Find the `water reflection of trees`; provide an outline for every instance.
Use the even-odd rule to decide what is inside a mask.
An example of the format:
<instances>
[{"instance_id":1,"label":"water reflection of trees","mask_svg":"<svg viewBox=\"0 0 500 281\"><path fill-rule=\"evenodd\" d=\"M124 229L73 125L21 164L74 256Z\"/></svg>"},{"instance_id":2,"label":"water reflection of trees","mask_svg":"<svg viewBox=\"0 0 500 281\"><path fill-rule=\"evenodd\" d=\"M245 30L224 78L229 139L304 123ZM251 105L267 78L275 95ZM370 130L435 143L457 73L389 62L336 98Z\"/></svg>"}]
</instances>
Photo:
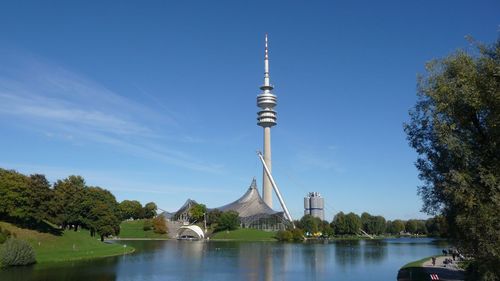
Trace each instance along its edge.
<instances>
[{"instance_id":1,"label":"water reflection of trees","mask_svg":"<svg viewBox=\"0 0 500 281\"><path fill-rule=\"evenodd\" d=\"M338 264L342 266L351 265L355 265L359 263L361 259L361 255L360 242L359 240L348 240L346 241L337 241L335 244L335 259Z\"/></svg>"},{"instance_id":2,"label":"water reflection of trees","mask_svg":"<svg viewBox=\"0 0 500 281\"><path fill-rule=\"evenodd\" d=\"M364 262L375 263L379 263L383 261L388 256L387 249L387 242L383 240L366 240L364 244L363 251Z\"/></svg>"},{"instance_id":3,"label":"water reflection of trees","mask_svg":"<svg viewBox=\"0 0 500 281\"><path fill-rule=\"evenodd\" d=\"M305 271L306 276L309 276L311 280L322 279L328 269L330 254L329 250L330 245L321 243L313 243L307 244L300 245L302 248L302 256L304 261Z\"/></svg>"},{"instance_id":4,"label":"water reflection of trees","mask_svg":"<svg viewBox=\"0 0 500 281\"><path fill-rule=\"evenodd\" d=\"M116 261L113 259L101 259L101 262L92 261L76 262L65 262L55 265L46 265L42 266L38 265L0 269L0 280L64 280L85 281L92 280L113 281L117 280L116 269Z\"/></svg>"}]
</instances>

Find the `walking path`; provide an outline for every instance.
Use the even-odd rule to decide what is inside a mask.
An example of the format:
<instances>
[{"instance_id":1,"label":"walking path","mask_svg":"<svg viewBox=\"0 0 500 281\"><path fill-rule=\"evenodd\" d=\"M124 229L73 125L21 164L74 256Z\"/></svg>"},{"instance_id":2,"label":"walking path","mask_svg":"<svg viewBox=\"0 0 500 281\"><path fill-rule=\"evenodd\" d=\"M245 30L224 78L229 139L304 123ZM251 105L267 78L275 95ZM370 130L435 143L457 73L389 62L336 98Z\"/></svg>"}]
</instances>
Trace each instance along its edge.
<instances>
[{"instance_id":1,"label":"walking path","mask_svg":"<svg viewBox=\"0 0 500 281\"><path fill-rule=\"evenodd\" d=\"M169 238L177 238L177 234L180 228L183 224L181 222L173 221L167 221L168 234Z\"/></svg>"},{"instance_id":2,"label":"walking path","mask_svg":"<svg viewBox=\"0 0 500 281\"><path fill-rule=\"evenodd\" d=\"M400 281L425 281L430 280L453 281L462 281L465 279L464 274L464 270L458 267L457 261L453 261L453 263L449 264L444 263L445 259L452 259L452 256L437 256L436 259L435 265L432 264L432 258L426 261L420 266L405 268L401 269L398 273L397 280Z\"/></svg>"},{"instance_id":3,"label":"walking path","mask_svg":"<svg viewBox=\"0 0 500 281\"><path fill-rule=\"evenodd\" d=\"M435 265L432 264L432 259L430 259L424 262L422 266L424 267L435 268L446 268L452 270L462 270L462 269L458 267L458 260L454 261L450 264L445 264L445 260L448 259L452 259L452 256L437 256L436 259Z\"/></svg>"}]
</instances>

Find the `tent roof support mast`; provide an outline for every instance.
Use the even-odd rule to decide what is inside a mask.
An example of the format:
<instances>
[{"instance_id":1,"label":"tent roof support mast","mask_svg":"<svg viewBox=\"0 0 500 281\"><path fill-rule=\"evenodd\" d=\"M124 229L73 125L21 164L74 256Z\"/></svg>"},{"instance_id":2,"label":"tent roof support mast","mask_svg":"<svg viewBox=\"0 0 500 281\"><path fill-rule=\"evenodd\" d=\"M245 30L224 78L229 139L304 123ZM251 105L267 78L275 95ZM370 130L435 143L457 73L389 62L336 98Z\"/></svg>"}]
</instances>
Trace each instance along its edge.
<instances>
[{"instance_id":1,"label":"tent roof support mast","mask_svg":"<svg viewBox=\"0 0 500 281\"><path fill-rule=\"evenodd\" d=\"M265 171L278 198L282 208L284 210L286 218L289 220L292 225L292 226L295 230L295 224L294 226L293 220L283 199L280 192L278 187L275 182L265 162L261 152L259 151L258 150L257 154L263 165Z\"/></svg>"}]
</instances>

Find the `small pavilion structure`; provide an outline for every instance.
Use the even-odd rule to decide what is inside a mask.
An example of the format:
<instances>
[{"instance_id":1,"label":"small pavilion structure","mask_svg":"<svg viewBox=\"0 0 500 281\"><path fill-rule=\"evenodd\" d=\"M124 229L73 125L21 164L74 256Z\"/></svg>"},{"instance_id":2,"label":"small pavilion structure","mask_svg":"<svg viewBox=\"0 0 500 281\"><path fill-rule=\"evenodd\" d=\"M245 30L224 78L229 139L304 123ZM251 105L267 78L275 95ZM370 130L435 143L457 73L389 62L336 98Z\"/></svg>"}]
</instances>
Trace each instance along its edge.
<instances>
[{"instance_id":1,"label":"small pavilion structure","mask_svg":"<svg viewBox=\"0 0 500 281\"><path fill-rule=\"evenodd\" d=\"M180 227L177 233L178 240L179 239L204 239L205 237L203 230L198 226L196 225L185 225Z\"/></svg>"}]
</instances>

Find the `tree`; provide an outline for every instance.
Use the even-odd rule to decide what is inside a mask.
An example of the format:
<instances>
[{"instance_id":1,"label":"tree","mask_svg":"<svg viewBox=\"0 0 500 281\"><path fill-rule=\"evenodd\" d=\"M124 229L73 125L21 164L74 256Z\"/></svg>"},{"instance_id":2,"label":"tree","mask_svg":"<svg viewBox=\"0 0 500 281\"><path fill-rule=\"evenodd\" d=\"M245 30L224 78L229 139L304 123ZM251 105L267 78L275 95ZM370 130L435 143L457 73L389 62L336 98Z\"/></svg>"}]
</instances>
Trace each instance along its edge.
<instances>
[{"instance_id":1,"label":"tree","mask_svg":"<svg viewBox=\"0 0 500 281\"><path fill-rule=\"evenodd\" d=\"M361 222L360 217L356 214L351 212L346 215L342 212L340 212L335 215L333 220L331 224L335 234L340 235L354 235L358 233L361 226Z\"/></svg>"},{"instance_id":2,"label":"tree","mask_svg":"<svg viewBox=\"0 0 500 281\"><path fill-rule=\"evenodd\" d=\"M96 232L100 234L109 235L116 235L119 233L120 215L119 206L113 194L107 190L97 187L88 187L84 189L84 195L81 201L81 209L85 214L83 218L83 226L90 230L90 235L94 236ZM108 223L111 230L104 226L105 223Z\"/></svg>"},{"instance_id":3,"label":"tree","mask_svg":"<svg viewBox=\"0 0 500 281\"><path fill-rule=\"evenodd\" d=\"M34 174L29 176L29 187L30 193L28 199L28 206L30 215L36 222L40 222L45 219L49 219L49 214L50 202L52 198L52 190L50 184L44 175L38 174Z\"/></svg>"},{"instance_id":4,"label":"tree","mask_svg":"<svg viewBox=\"0 0 500 281\"><path fill-rule=\"evenodd\" d=\"M348 234L348 227L346 223L346 218L345 214L341 211L335 215L333 220L331 224L335 234L339 235L343 235Z\"/></svg>"},{"instance_id":5,"label":"tree","mask_svg":"<svg viewBox=\"0 0 500 281\"><path fill-rule=\"evenodd\" d=\"M400 233L405 231L405 223L402 221L397 219L397 220L387 222L386 232L390 233L391 234L400 234Z\"/></svg>"},{"instance_id":6,"label":"tree","mask_svg":"<svg viewBox=\"0 0 500 281\"><path fill-rule=\"evenodd\" d=\"M119 204L120 216L122 220L130 219L130 218L134 219L138 219L143 217L144 215L144 211L140 202L136 200L124 200Z\"/></svg>"},{"instance_id":7,"label":"tree","mask_svg":"<svg viewBox=\"0 0 500 281\"><path fill-rule=\"evenodd\" d=\"M334 235L334 231L331 225L326 221L322 221L319 227L323 237L330 237Z\"/></svg>"},{"instance_id":8,"label":"tree","mask_svg":"<svg viewBox=\"0 0 500 281\"><path fill-rule=\"evenodd\" d=\"M154 232L160 234L166 234L168 231L165 219L163 216L156 216L152 221Z\"/></svg>"},{"instance_id":9,"label":"tree","mask_svg":"<svg viewBox=\"0 0 500 281\"><path fill-rule=\"evenodd\" d=\"M233 230L237 229L240 224L239 214L235 211L226 211L221 214L217 222L217 224L216 231L229 230Z\"/></svg>"},{"instance_id":10,"label":"tree","mask_svg":"<svg viewBox=\"0 0 500 281\"><path fill-rule=\"evenodd\" d=\"M356 214L352 212L350 212L345 216L346 230L346 234L354 235L358 233L360 228L361 228L361 221L360 217Z\"/></svg>"},{"instance_id":11,"label":"tree","mask_svg":"<svg viewBox=\"0 0 500 281\"><path fill-rule=\"evenodd\" d=\"M320 230L319 228L322 222L321 219L318 218L310 215L304 215L301 219L300 221L301 229L310 234L308 235L312 235Z\"/></svg>"},{"instance_id":12,"label":"tree","mask_svg":"<svg viewBox=\"0 0 500 281\"><path fill-rule=\"evenodd\" d=\"M28 206L27 197L29 193L28 187L29 181L27 177L15 171L0 169L0 197L2 201L0 205L0 218L6 219L11 218L17 220L23 220L29 216L25 206Z\"/></svg>"},{"instance_id":13,"label":"tree","mask_svg":"<svg viewBox=\"0 0 500 281\"><path fill-rule=\"evenodd\" d=\"M143 209L144 211L144 218L150 219L151 218L155 217L157 214L157 206L154 202L150 202L146 204Z\"/></svg>"},{"instance_id":14,"label":"tree","mask_svg":"<svg viewBox=\"0 0 500 281\"><path fill-rule=\"evenodd\" d=\"M407 232L412 234L416 234L418 229L418 225L417 220L410 219L412 220L408 220L405 224L405 228Z\"/></svg>"},{"instance_id":15,"label":"tree","mask_svg":"<svg viewBox=\"0 0 500 281\"><path fill-rule=\"evenodd\" d=\"M86 213L81 203L82 199L86 197L84 195L85 183L84 179L80 176L71 175L67 178L56 182L54 186L54 197L51 203L50 211L53 222L64 227L69 226L74 226L75 232L80 225L84 224L84 217Z\"/></svg>"},{"instance_id":16,"label":"tree","mask_svg":"<svg viewBox=\"0 0 500 281\"><path fill-rule=\"evenodd\" d=\"M423 210L431 214L443 214L448 223L450 236L464 254L475 258L469 269L475 273L478 280L500 280L500 228L500 217L497 212L500 208L500 151L499 147L500 131L500 38L493 45L477 44L472 54L465 51L458 51L446 58L432 61L426 65L426 75L418 78L418 101L410 113L411 121L403 126L410 144L419 154L416 164L423 184L418 189L424 203Z\"/></svg>"},{"instance_id":17,"label":"tree","mask_svg":"<svg viewBox=\"0 0 500 281\"><path fill-rule=\"evenodd\" d=\"M205 213L206 213L206 207L204 204L200 204L196 203L197 204L194 204L190 207L189 212L190 221L191 223L203 221Z\"/></svg>"},{"instance_id":18,"label":"tree","mask_svg":"<svg viewBox=\"0 0 500 281\"><path fill-rule=\"evenodd\" d=\"M91 211L90 216L93 218L92 223L92 228L94 228L96 232L100 235L101 241L104 241L104 237L111 235L119 235L119 227L120 221L115 212L114 213L111 207L102 202L97 202L95 206Z\"/></svg>"},{"instance_id":19,"label":"tree","mask_svg":"<svg viewBox=\"0 0 500 281\"><path fill-rule=\"evenodd\" d=\"M212 225L216 223L217 222L219 218L222 213L221 211L217 209L212 209L214 210L209 211L207 215L207 223L208 225Z\"/></svg>"},{"instance_id":20,"label":"tree","mask_svg":"<svg viewBox=\"0 0 500 281\"><path fill-rule=\"evenodd\" d=\"M361 216L362 227L365 232L378 235L382 234L385 232L386 224L385 218L381 216L373 216L366 212L363 212Z\"/></svg>"},{"instance_id":21,"label":"tree","mask_svg":"<svg viewBox=\"0 0 500 281\"><path fill-rule=\"evenodd\" d=\"M425 223L425 221L421 220L417 220L417 233L420 234L427 234L427 229Z\"/></svg>"},{"instance_id":22,"label":"tree","mask_svg":"<svg viewBox=\"0 0 500 281\"><path fill-rule=\"evenodd\" d=\"M52 191L49 183L43 175L35 174L28 177L17 172L0 169L0 197L3 201L0 205L0 218L13 220L14 222L26 225L32 225L40 222L48 217L48 204L51 199Z\"/></svg>"},{"instance_id":23,"label":"tree","mask_svg":"<svg viewBox=\"0 0 500 281\"><path fill-rule=\"evenodd\" d=\"M448 226L446 220L443 216L435 216L435 217L427 219L425 223L428 232L430 236L447 237L448 235Z\"/></svg>"},{"instance_id":24,"label":"tree","mask_svg":"<svg viewBox=\"0 0 500 281\"><path fill-rule=\"evenodd\" d=\"M372 216L368 213L367 212L363 212L361 215L361 220L362 228L365 232L369 233L371 232L370 225L370 221Z\"/></svg>"}]
</instances>

